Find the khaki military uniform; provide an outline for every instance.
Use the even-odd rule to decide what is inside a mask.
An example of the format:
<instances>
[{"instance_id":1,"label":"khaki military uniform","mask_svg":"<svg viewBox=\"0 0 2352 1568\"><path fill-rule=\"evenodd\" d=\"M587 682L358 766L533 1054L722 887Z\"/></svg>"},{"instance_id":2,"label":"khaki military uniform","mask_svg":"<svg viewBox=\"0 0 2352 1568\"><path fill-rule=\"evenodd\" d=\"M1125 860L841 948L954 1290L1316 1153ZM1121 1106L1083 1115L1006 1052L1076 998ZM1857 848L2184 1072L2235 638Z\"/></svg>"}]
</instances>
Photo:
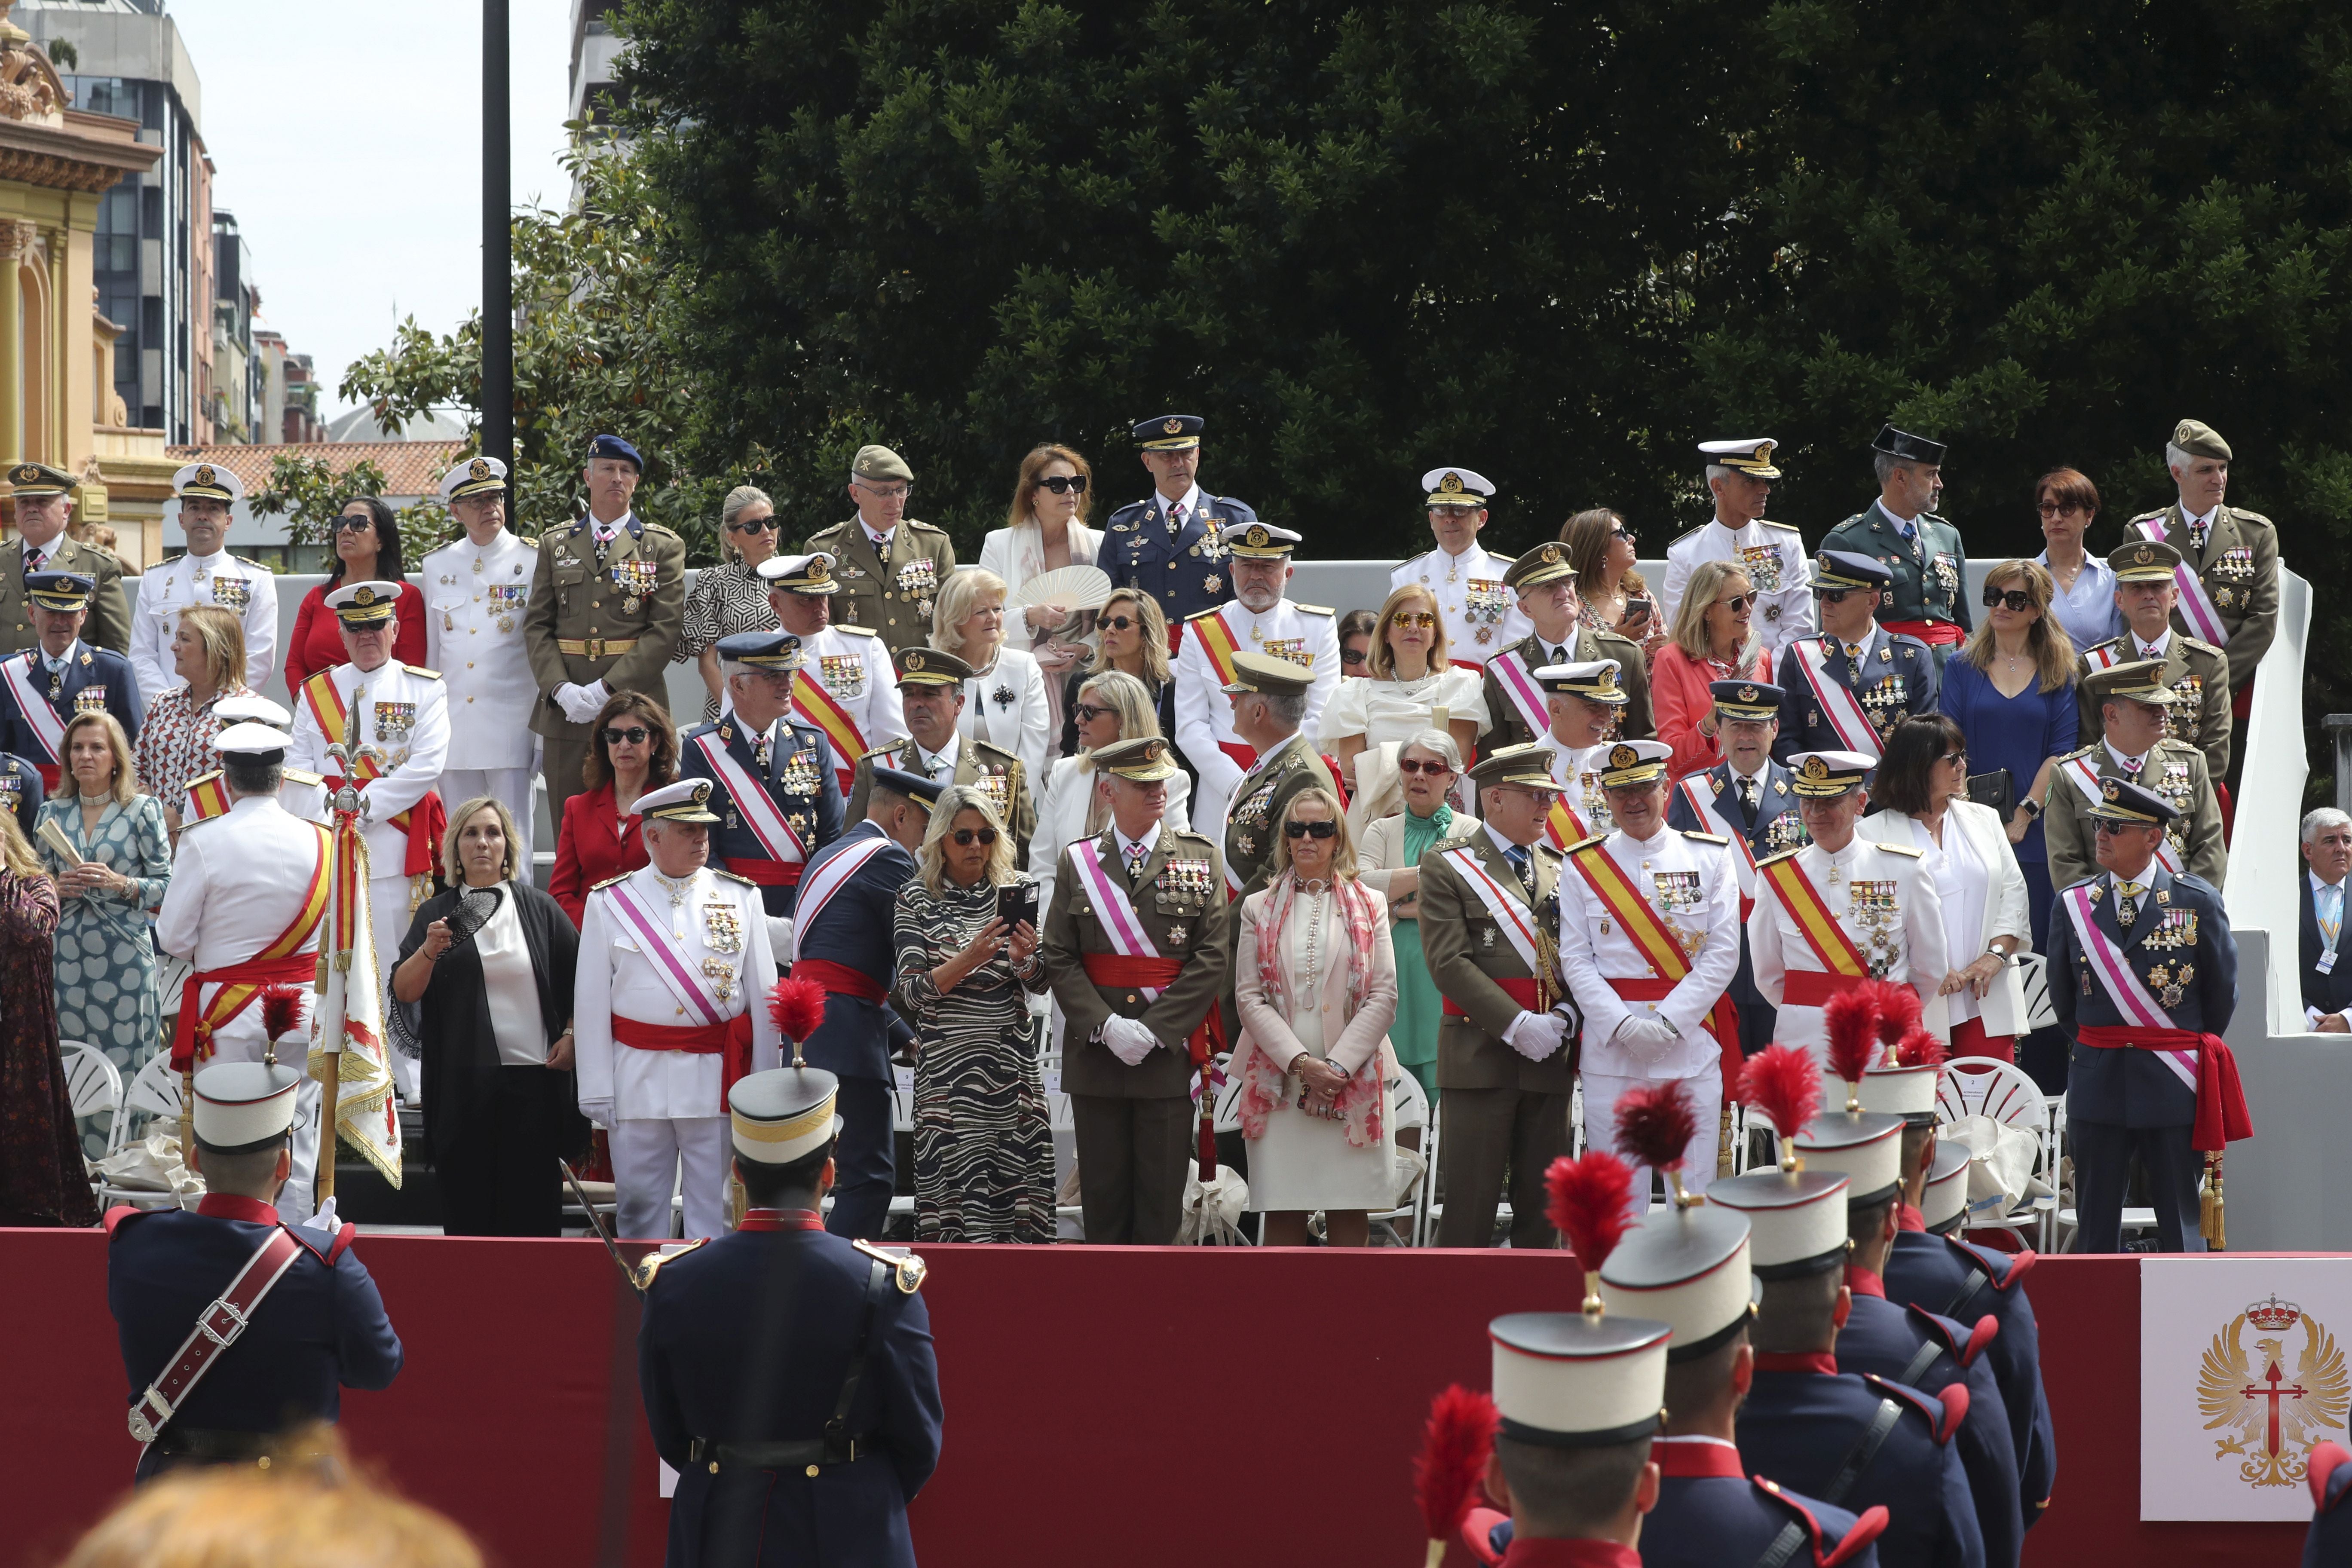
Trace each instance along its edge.
<instances>
[{"instance_id":1,"label":"khaki military uniform","mask_svg":"<svg viewBox=\"0 0 2352 1568\"><path fill-rule=\"evenodd\" d=\"M1303 732L1292 736L1267 756L1260 759L1235 787L1223 832L1224 862L1230 883L1242 898L1264 885L1263 870L1270 862L1282 816L1293 796L1316 784L1339 795L1330 772Z\"/></svg>"},{"instance_id":2,"label":"khaki military uniform","mask_svg":"<svg viewBox=\"0 0 2352 1568\"><path fill-rule=\"evenodd\" d=\"M1598 628L1580 619L1563 663L1584 663L1612 658L1620 664L1619 684L1628 696L1609 739L1652 739L1655 736L1646 661L1638 644L1612 631ZM1539 709L1531 716L1505 685L1493 659L1485 668L1483 699L1492 724L1480 739L1485 751L1541 739L1549 732L1549 718ZM1509 650L1529 673L1549 663L1551 648L1532 634Z\"/></svg>"},{"instance_id":3,"label":"khaki military uniform","mask_svg":"<svg viewBox=\"0 0 2352 1568\"><path fill-rule=\"evenodd\" d=\"M1013 754L989 742L964 736L960 738L951 784L975 785L987 795L1016 839L1016 867L1027 867L1029 844L1035 828L1035 813L1023 763ZM917 743L910 738L866 752L857 761L845 820L850 826L866 820L873 771L877 764L921 775L924 772Z\"/></svg>"},{"instance_id":4,"label":"khaki military uniform","mask_svg":"<svg viewBox=\"0 0 2352 1568\"><path fill-rule=\"evenodd\" d=\"M2167 715L2172 738L2191 744L2203 752L2210 776L2224 777L2229 764L2233 726L2227 658L2221 649L2175 629L2168 635L2160 682L2180 695ZM2095 669L2143 658L2131 633L2085 649L2076 663L2081 739L2087 742L2103 737L2103 706L2081 682Z\"/></svg>"},{"instance_id":5,"label":"khaki military uniform","mask_svg":"<svg viewBox=\"0 0 2352 1568\"><path fill-rule=\"evenodd\" d=\"M2172 507L2135 518L2126 531L2130 537L2155 537L2149 523L2161 523L2164 537L2196 571L2221 621L2232 689L2247 684L2274 638L2280 605L2277 531L2272 521L2260 514L2223 504L2209 533L2202 552L2192 556L2188 523L2177 501ZM2185 635L2196 632L2177 606L2172 624Z\"/></svg>"},{"instance_id":6,"label":"khaki military uniform","mask_svg":"<svg viewBox=\"0 0 2352 1568\"><path fill-rule=\"evenodd\" d=\"M80 639L94 646L128 655L131 624L120 559L102 548L62 534L53 544L43 569L78 574L94 578L94 588ZM38 641L24 590L26 544L21 535L11 533L0 545L0 656L36 647Z\"/></svg>"},{"instance_id":7,"label":"khaki military uniform","mask_svg":"<svg viewBox=\"0 0 2352 1568\"><path fill-rule=\"evenodd\" d=\"M2218 802L2203 752L2189 742L2169 739L2158 742L2147 756L2137 782L2168 800L2182 815L2166 829L2168 841L2187 872L2220 889L2226 872L2227 860ZM2095 854L2090 802L2080 782L2078 762L2093 763L2093 779L2129 778L2104 741L2059 759L2043 816L2052 886L2063 889L2101 873Z\"/></svg>"},{"instance_id":8,"label":"khaki military uniform","mask_svg":"<svg viewBox=\"0 0 2352 1568\"><path fill-rule=\"evenodd\" d=\"M938 594L957 566L950 539L941 529L911 518L903 518L889 541L887 561L878 558L861 521L855 517L811 536L803 549L832 554L838 591L832 600L834 619L843 625L865 627L878 635L893 656L905 647L927 644Z\"/></svg>"}]
</instances>

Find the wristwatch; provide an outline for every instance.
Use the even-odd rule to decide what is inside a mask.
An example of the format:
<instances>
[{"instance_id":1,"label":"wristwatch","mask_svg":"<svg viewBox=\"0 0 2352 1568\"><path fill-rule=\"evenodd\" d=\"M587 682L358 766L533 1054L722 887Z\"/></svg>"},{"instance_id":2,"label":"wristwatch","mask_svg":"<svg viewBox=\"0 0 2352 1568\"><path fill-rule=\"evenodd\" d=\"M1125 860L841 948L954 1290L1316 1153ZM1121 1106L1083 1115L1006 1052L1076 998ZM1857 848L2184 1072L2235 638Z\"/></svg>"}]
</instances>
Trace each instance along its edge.
<instances>
[{"instance_id":1,"label":"wristwatch","mask_svg":"<svg viewBox=\"0 0 2352 1568\"><path fill-rule=\"evenodd\" d=\"M2020 803L2021 807L2031 817L2038 817L2043 810L2042 803L2029 796Z\"/></svg>"}]
</instances>

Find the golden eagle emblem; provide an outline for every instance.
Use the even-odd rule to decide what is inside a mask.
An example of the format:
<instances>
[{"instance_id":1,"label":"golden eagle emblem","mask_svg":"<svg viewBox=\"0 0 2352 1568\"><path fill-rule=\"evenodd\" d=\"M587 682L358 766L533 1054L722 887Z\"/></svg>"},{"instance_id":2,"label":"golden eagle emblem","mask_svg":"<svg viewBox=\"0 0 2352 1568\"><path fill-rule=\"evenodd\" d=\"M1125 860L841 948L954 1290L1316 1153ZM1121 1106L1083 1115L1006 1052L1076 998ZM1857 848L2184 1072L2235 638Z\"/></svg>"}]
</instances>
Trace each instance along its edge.
<instances>
[{"instance_id":1,"label":"golden eagle emblem","mask_svg":"<svg viewBox=\"0 0 2352 1568\"><path fill-rule=\"evenodd\" d=\"M2241 1479L2255 1488L2302 1486L2311 1447L2332 1433L2342 1436L2352 1404L2352 1375L2332 1333L2294 1304L2273 1297L2249 1306L2215 1336L2202 1358L2199 1385L2200 1409L2208 1430L2225 1434L2216 1439L2216 1458L2236 1457ZM2286 1348L2299 1325L2301 1333L2291 1373ZM2255 1331L2251 1356L2244 1340L2249 1327Z\"/></svg>"}]
</instances>

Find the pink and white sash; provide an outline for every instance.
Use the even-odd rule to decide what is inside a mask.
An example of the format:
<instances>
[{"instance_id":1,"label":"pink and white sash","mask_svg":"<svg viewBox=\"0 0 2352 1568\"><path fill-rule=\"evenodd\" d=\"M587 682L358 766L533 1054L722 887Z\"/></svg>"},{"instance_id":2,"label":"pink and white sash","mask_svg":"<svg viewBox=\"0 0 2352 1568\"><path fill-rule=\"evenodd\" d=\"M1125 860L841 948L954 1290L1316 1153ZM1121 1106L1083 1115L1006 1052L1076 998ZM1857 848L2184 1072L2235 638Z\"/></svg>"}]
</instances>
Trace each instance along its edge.
<instances>
[{"instance_id":1,"label":"pink and white sash","mask_svg":"<svg viewBox=\"0 0 2352 1568\"><path fill-rule=\"evenodd\" d=\"M624 929L634 936L667 990L702 1025L724 1024L735 1015L711 994L698 965L688 958L664 922L656 921L624 884L600 889L611 902Z\"/></svg>"},{"instance_id":2,"label":"pink and white sash","mask_svg":"<svg viewBox=\"0 0 2352 1568\"><path fill-rule=\"evenodd\" d=\"M2094 806L2103 803L2102 775L2090 756L2080 756L2059 763L2060 771L2068 776ZM2184 866L2168 833L2158 839L2155 859L2167 872L2177 875L2181 873Z\"/></svg>"},{"instance_id":3,"label":"pink and white sash","mask_svg":"<svg viewBox=\"0 0 2352 1568\"><path fill-rule=\"evenodd\" d=\"M1549 716L1544 694L1535 683L1526 661L1515 647L1496 655L1486 667L1531 734L1539 738L1549 731Z\"/></svg>"},{"instance_id":4,"label":"pink and white sash","mask_svg":"<svg viewBox=\"0 0 2352 1568\"><path fill-rule=\"evenodd\" d=\"M1116 952L1128 957L1163 957L1150 939L1125 889L1103 862L1098 838L1090 838L1070 845L1066 855L1095 902L1102 923ZM1164 988L1145 986L1137 988L1147 1000L1156 1000Z\"/></svg>"},{"instance_id":5,"label":"pink and white sash","mask_svg":"<svg viewBox=\"0 0 2352 1568\"><path fill-rule=\"evenodd\" d=\"M39 657L38 650L29 650L20 657L11 658L0 664L0 679L4 679L20 714L46 752L46 761L62 764L65 724L47 698L30 679Z\"/></svg>"},{"instance_id":6,"label":"pink and white sash","mask_svg":"<svg viewBox=\"0 0 2352 1568\"><path fill-rule=\"evenodd\" d=\"M2126 1019L2126 1026L2170 1030L2176 1026L2130 965L2121 949L2095 924L2095 907L2104 891L2096 884L2085 883L2070 888L2063 894L2072 926L2096 976ZM2152 1052L2194 1092L2199 1086L2197 1050L2162 1049Z\"/></svg>"},{"instance_id":7,"label":"pink and white sash","mask_svg":"<svg viewBox=\"0 0 2352 1568\"><path fill-rule=\"evenodd\" d=\"M877 836L855 843L828 858L801 883L795 902L791 951L780 956L780 962L788 963L796 960L799 934L808 929L835 894L866 864L891 842L887 837Z\"/></svg>"},{"instance_id":8,"label":"pink and white sash","mask_svg":"<svg viewBox=\"0 0 2352 1568\"><path fill-rule=\"evenodd\" d=\"M1829 649L1838 646L1835 637L1806 638L1796 645L1797 663L1826 719L1840 736L1845 749L1877 759L1883 753L1879 739L1853 691L1828 676Z\"/></svg>"},{"instance_id":9,"label":"pink and white sash","mask_svg":"<svg viewBox=\"0 0 2352 1568\"><path fill-rule=\"evenodd\" d=\"M2085 652L2084 658L2090 668L2095 670L2109 668L2126 660L2125 643L2119 642L2093 647Z\"/></svg>"},{"instance_id":10,"label":"pink and white sash","mask_svg":"<svg viewBox=\"0 0 2352 1568\"><path fill-rule=\"evenodd\" d=\"M761 783L735 758L715 731L698 737L694 743L703 752L747 826L772 860L785 865L805 862L808 851Z\"/></svg>"},{"instance_id":11,"label":"pink and white sash","mask_svg":"<svg viewBox=\"0 0 2352 1568\"><path fill-rule=\"evenodd\" d=\"M2227 644L2228 637L2218 612L2184 547L2181 561L2174 569L2179 609L2197 637L2218 647ZM2147 537L2156 542L2168 542L2165 513L2140 521L2139 525Z\"/></svg>"},{"instance_id":12,"label":"pink and white sash","mask_svg":"<svg viewBox=\"0 0 2352 1568\"><path fill-rule=\"evenodd\" d=\"M1546 974L1546 967L1540 961L1532 911L1525 902L1511 894L1488 871L1473 848L1466 846L1442 851L1443 858L1454 866L1479 898L1532 976Z\"/></svg>"},{"instance_id":13,"label":"pink and white sash","mask_svg":"<svg viewBox=\"0 0 2352 1568\"><path fill-rule=\"evenodd\" d=\"M1711 773L1688 774L1676 785L1706 830L1725 837L1733 847L1735 866L1743 900L1753 900L1757 875L1755 854L1745 831L1727 816L1719 805Z\"/></svg>"}]
</instances>

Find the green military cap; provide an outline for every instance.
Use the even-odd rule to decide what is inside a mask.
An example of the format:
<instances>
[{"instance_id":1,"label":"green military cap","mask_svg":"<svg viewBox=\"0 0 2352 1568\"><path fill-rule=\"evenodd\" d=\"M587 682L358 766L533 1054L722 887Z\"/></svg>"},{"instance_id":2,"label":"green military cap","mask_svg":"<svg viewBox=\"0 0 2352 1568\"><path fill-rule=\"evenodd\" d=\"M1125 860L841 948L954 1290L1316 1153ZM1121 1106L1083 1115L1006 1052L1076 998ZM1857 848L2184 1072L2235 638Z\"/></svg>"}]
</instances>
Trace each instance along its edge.
<instances>
[{"instance_id":1,"label":"green military cap","mask_svg":"<svg viewBox=\"0 0 2352 1568\"><path fill-rule=\"evenodd\" d=\"M1479 760L1469 771L1475 785L1480 789L1505 786L1554 793L1563 792L1566 788L1550 774L1551 748L1540 742L1526 742L1499 748Z\"/></svg>"},{"instance_id":2,"label":"green military cap","mask_svg":"<svg viewBox=\"0 0 2352 1568\"><path fill-rule=\"evenodd\" d=\"M1556 542L1547 542L1520 555L1503 574L1503 583L1518 593L1575 576L1574 569L1569 564L1563 546Z\"/></svg>"},{"instance_id":3,"label":"green military cap","mask_svg":"<svg viewBox=\"0 0 2352 1568\"><path fill-rule=\"evenodd\" d=\"M69 493L78 487L79 480L75 476L44 463L27 460L18 462L8 469L7 479L15 494L22 498L39 498Z\"/></svg>"},{"instance_id":4,"label":"green military cap","mask_svg":"<svg viewBox=\"0 0 2352 1568\"><path fill-rule=\"evenodd\" d=\"M1151 783L1170 778L1180 771L1167 741L1154 735L1118 742L1095 750L1092 754L1095 766L1100 772L1139 783Z\"/></svg>"},{"instance_id":5,"label":"green military cap","mask_svg":"<svg viewBox=\"0 0 2352 1568\"><path fill-rule=\"evenodd\" d=\"M2119 583L2155 582L2170 582L2182 558L2179 550L2168 543L2157 541L2137 540L2127 542L2110 552L2106 560Z\"/></svg>"},{"instance_id":6,"label":"green military cap","mask_svg":"<svg viewBox=\"0 0 2352 1568\"><path fill-rule=\"evenodd\" d=\"M853 461L853 477L866 480L898 481L912 484L914 477L907 463L891 448L877 444L868 444L859 448Z\"/></svg>"},{"instance_id":7,"label":"green military cap","mask_svg":"<svg viewBox=\"0 0 2352 1568\"><path fill-rule=\"evenodd\" d=\"M2168 707L2180 700L2178 691L2162 681L2165 660L2144 659L2117 664L2085 676L2081 684L2095 700L2120 699Z\"/></svg>"},{"instance_id":8,"label":"green military cap","mask_svg":"<svg viewBox=\"0 0 2352 1568\"><path fill-rule=\"evenodd\" d=\"M1307 692L1313 683L1312 670L1291 660L1255 651L1242 651L1232 656L1235 679L1221 689L1227 695L1255 693L1270 695L1297 695Z\"/></svg>"},{"instance_id":9,"label":"green military cap","mask_svg":"<svg viewBox=\"0 0 2352 1568\"><path fill-rule=\"evenodd\" d=\"M968 662L956 656L923 647L911 647L900 650L896 657L898 685L916 684L960 686L975 673Z\"/></svg>"},{"instance_id":10,"label":"green military cap","mask_svg":"<svg viewBox=\"0 0 2352 1568\"><path fill-rule=\"evenodd\" d=\"M2191 457L2213 458L2227 462L2232 459L2231 450L2227 442L2210 426L2195 419L2183 419L2177 424L2170 443Z\"/></svg>"}]
</instances>

